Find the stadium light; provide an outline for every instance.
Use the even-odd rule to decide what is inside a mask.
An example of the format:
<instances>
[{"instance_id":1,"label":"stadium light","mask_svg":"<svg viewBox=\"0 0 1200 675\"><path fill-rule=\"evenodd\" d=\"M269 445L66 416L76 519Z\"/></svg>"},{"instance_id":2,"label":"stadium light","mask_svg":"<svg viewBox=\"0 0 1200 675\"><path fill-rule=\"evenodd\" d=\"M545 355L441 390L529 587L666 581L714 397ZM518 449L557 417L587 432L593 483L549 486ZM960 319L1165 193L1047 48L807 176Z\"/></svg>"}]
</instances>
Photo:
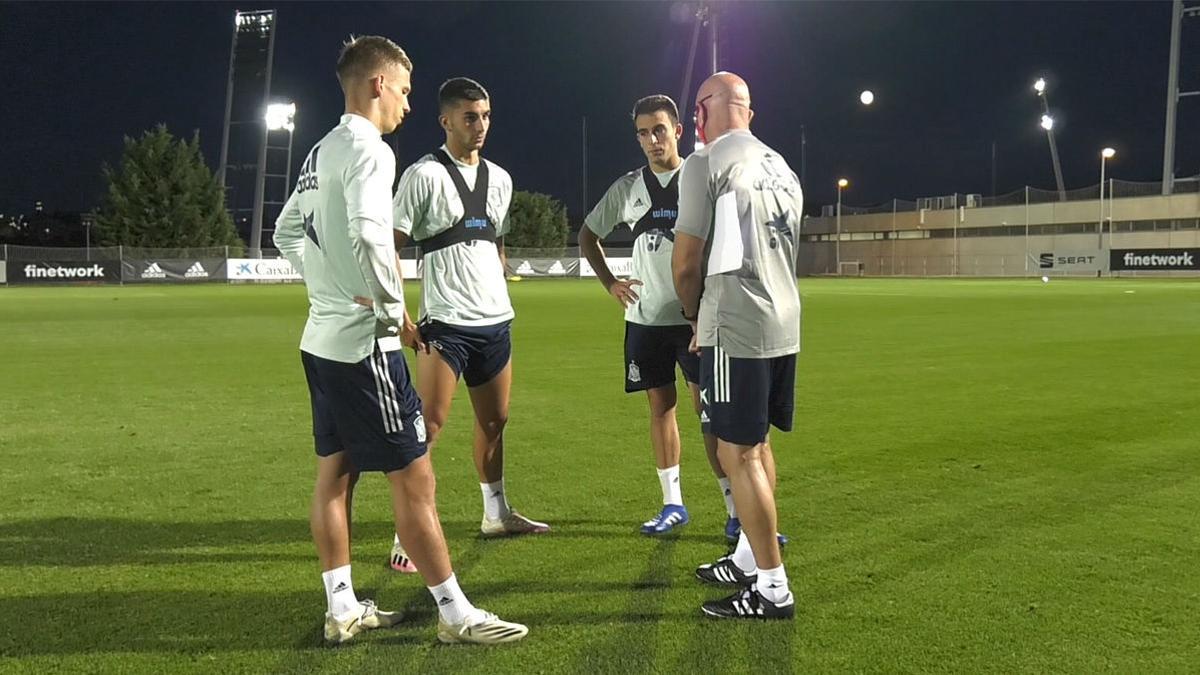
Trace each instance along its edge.
<instances>
[{"instance_id":1,"label":"stadium light","mask_svg":"<svg viewBox=\"0 0 1200 675\"><path fill-rule=\"evenodd\" d=\"M1055 121L1051 115L1048 100L1047 84L1044 77L1038 77L1032 86L1041 102L1042 115L1040 122L1040 127L1046 131L1051 154L1052 163L1055 174L1057 188L1059 192L1060 201L1066 201L1065 186L1053 131Z\"/></svg>"},{"instance_id":2,"label":"stadium light","mask_svg":"<svg viewBox=\"0 0 1200 675\"><path fill-rule=\"evenodd\" d=\"M1104 209L1105 177L1106 161L1115 156L1115 150L1110 147L1105 147L1101 152L1100 188L1099 201L1098 242L1098 246L1102 249L1104 226ZM1110 207L1109 226L1109 248L1112 249L1113 231L1113 224L1111 215L1112 195L1110 189L1109 200Z\"/></svg>"},{"instance_id":3,"label":"stadium light","mask_svg":"<svg viewBox=\"0 0 1200 675\"><path fill-rule=\"evenodd\" d=\"M285 129L291 133L294 129L294 119L296 107L294 103L279 103L268 105L264 116L268 130L280 130Z\"/></svg>"},{"instance_id":4,"label":"stadium light","mask_svg":"<svg viewBox=\"0 0 1200 675\"><path fill-rule=\"evenodd\" d=\"M841 228L842 191L849 186L849 181L845 178L840 178L837 182L836 228L835 253L835 259L837 267L837 272L840 276L840 265L841 261L840 256Z\"/></svg>"},{"instance_id":5,"label":"stadium light","mask_svg":"<svg viewBox=\"0 0 1200 675\"><path fill-rule=\"evenodd\" d=\"M869 90L864 90L860 95L860 101L863 105L868 106L872 104L875 98L873 92Z\"/></svg>"}]
</instances>

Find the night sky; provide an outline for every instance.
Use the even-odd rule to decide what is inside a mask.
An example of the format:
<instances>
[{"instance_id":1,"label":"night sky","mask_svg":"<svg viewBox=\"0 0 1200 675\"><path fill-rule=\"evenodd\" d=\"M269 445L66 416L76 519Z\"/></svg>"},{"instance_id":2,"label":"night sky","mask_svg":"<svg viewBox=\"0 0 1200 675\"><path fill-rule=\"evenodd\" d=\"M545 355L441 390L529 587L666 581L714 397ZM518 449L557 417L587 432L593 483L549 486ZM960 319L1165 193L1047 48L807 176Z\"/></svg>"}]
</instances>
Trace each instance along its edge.
<instances>
[{"instance_id":1,"label":"night sky","mask_svg":"<svg viewBox=\"0 0 1200 675\"><path fill-rule=\"evenodd\" d=\"M651 93L680 94L692 24L673 21L671 2L583 3L442 2L379 4L0 3L0 129L0 213L27 212L38 198L52 211L95 207L103 191L100 164L118 160L123 134L135 135L160 122L182 137L199 129L204 155L214 169L219 151L234 9L278 8L273 96L297 102L296 162L337 120L343 107L333 70L340 43L351 33L387 35L407 50L415 65L412 114L397 135L401 167L440 144L443 135L436 122L436 87L448 77L466 74L490 89L495 120L483 154L510 170L517 189L547 192L566 202L577 221L583 197L580 119L587 115L589 131L589 200L594 202L615 177L643 162L627 115L635 99ZM1120 180L1160 180L1170 15L1170 2L728 3L721 14L720 66L748 79L756 112L753 130L800 172L801 124L808 137L806 198L810 211L833 200L839 174L853 181L845 202L862 205L958 192L991 193L991 143L997 143L999 194L1026 185L1054 188L1053 173L1032 80L1047 75L1067 188L1097 183L1100 148L1110 144L1119 151L1109 170ZM1186 98L1180 105L1179 175L1193 175L1200 163L1200 103ZM707 72L708 54L702 40L692 89ZM858 93L869 87L877 97L870 109L858 104ZM1190 68L1188 40L1200 38L1184 27L1184 72ZM1182 88L1200 88L1185 77Z\"/></svg>"}]
</instances>

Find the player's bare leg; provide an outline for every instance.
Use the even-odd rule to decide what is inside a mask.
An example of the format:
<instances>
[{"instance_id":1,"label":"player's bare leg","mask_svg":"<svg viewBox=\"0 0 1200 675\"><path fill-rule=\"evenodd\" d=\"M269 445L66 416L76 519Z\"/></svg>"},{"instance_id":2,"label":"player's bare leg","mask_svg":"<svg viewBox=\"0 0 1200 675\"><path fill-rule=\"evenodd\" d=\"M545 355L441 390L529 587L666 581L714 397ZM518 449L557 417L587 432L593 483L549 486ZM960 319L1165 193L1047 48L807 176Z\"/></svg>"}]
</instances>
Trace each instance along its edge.
<instances>
[{"instance_id":1,"label":"player's bare leg","mask_svg":"<svg viewBox=\"0 0 1200 675\"><path fill-rule=\"evenodd\" d=\"M718 441L718 452L731 481L734 498L742 524L743 531L748 539L758 567L774 568L782 564L779 546L775 535L777 523L774 494L763 460L763 444L748 446Z\"/></svg>"},{"instance_id":2,"label":"player's bare leg","mask_svg":"<svg viewBox=\"0 0 1200 675\"><path fill-rule=\"evenodd\" d=\"M405 549L409 551L437 605L439 616L438 638L443 642L471 642L489 644L519 640L528 632L525 626L501 620L494 615L475 607L462 591L452 569L447 547L436 506L436 483L430 455L426 453L403 468L386 474L392 489L395 524Z\"/></svg>"},{"instance_id":3,"label":"player's bare leg","mask_svg":"<svg viewBox=\"0 0 1200 675\"><path fill-rule=\"evenodd\" d=\"M418 351L416 356L417 368L416 388L422 403L422 414L425 422L427 448L432 452L443 428L447 422L453 397L457 387L457 377L453 369L442 357L436 349L430 348L428 352Z\"/></svg>"},{"instance_id":4,"label":"player's bare leg","mask_svg":"<svg viewBox=\"0 0 1200 675\"><path fill-rule=\"evenodd\" d=\"M323 457L318 457L316 478L310 511L310 528L323 572L350 564L350 545L349 504L354 482L358 478L345 452L339 452Z\"/></svg>"},{"instance_id":5,"label":"player's bare leg","mask_svg":"<svg viewBox=\"0 0 1200 675\"><path fill-rule=\"evenodd\" d=\"M328 642L341 643L351 639L363 630L391 626L400 621L400 613L378 611L371 600L360 602L355 594L351 577L350 556L350 506L353 489L358 477L345 451L341 451L325 457L318 457L316 478L310 512L310 528L318 553L327 600L327 612L325 617L324 636Z\"/></svg>"},{"instance_id":6,"label":"player's bare leg","mask_svg":"<svg viewBox=\"0 0 1200 675\"><path fill-rule=\"evenodd\" d=\"M661 470L677 466L680 462L681 446L678 426L676 416L677 394L674 384L646 390L650 413L650 437L657 468Z\"/></svg>"},{"instance_id":7,"label":"player's bare leg","mask_svg":"<svg viewBox=\"0 0 1200 675\"><path fill-rule=\"evenodd\" d=\"M663 506L655 516L641 525L641 533L648 535L662 535L688 523L689 517L682 499L680 479L680 468L681 446L676 414L677 402L677 393L674 383L646 390L650 417L650 437L663 496Z\"/></svg>"},{"instance_id":8,"label":"player's bare leg","mask_svg":"<svg viewBox=\"0 0 1200 675\"><path fill-rule=\"evenodd\" d=\"M457 378L452 368L445 361L437 350L430 348L428 352L417 350L416 361L416 388L422 403L422 414L426 429L426 443L428 451L432 453L441 431L447 422L454 393L457 387ZM402 573L416 573L418 569L415 562L408 554L400 536L396 534L389 562L391 568Z\"/></svg>"},{"instance_id":9,"label":"player's bare leg","mask_svg":"<svg viewBox=\"0 0 1200 675\"><path fill-rule=\"evenodd\" d=\"M504 429L507 423L512 377L512 364L511 359L500 372L488 382L468 389L475 416L474 439L474 457L484 502L484 512L481 524L481 533L486 536L500 536L543 533L550 530L548 525L524 517L509 506L505 493L504 478Z\"/></svg>"},{"instance_id":10,"label":"player's bare leg","mask_svg":"<svg viewBox=\"0 0 1200 675\"><path fill-rule=\"evenodd\" d=\"M392 488L392 498L396 530L403 545L428 586L434 586L445 581L452 572L446 543L436 508L436 482L429 453L425 453L403 469L388 473L387 477Z\"/></svg>"},{"instance_id":11,"label":"player's bare leg","mask_svg":"<svg viewBox=\"0 0 1200 675\"><path fill-rule=\"evenodd\" d=\"M735 553L697 569L697 576L707 581L730 583L747 587L726 598L704 604L701 611L714 617L734 617L757 616L761 618L791 618L794 614L794 602L783 566L779 543L776 535L777 517L774 493L764 461L765 443L750 446L718 441L718 454L731 482L734 498L742 523L742 530Z\"/></svg>"},{"instance_id":12,"label":"player's bare leg","mask_svg":"<svg viewBox=\"0 0 1200 675\"><path fill-rule=\"evenodd\" d=\"M475 416L475 424L473 446L475 463L480 483L492 483L502 480L504 471L503 434L507 422L512 378L512 360L490 381L468 389Z\"/></svg>"}]
</instances>

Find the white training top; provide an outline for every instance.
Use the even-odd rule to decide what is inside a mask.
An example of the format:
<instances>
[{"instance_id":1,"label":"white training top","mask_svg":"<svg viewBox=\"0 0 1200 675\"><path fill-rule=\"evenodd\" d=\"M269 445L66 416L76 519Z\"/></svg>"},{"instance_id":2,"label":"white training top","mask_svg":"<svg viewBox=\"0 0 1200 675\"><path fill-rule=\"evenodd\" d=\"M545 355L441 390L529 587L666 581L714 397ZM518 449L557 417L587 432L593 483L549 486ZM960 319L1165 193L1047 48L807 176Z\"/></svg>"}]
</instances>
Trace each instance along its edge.
<instances>
[{"instance_id":1,"label":"white training top","mask_svg":"<svg viewBox=\"0 0 1200 675\"><path fill-rule=\"evenodd\" d=\"M421 319L434 319L451 325L472 326L493 325L514 318L498 248L487 241L473 240L454 244L423 256ZM426 239L453 227L466 212L447 168L431 153L423 157L403 172L393 203L395 228L416 240ZM513 186L509 173L488 159L480 158L488 166L487 215L495 226L497 238L507 233L507 214L511 201ZM479 168L453 160L469 189L474 189Z\"/></svg>"},{"instance_id":2,"label":"white training top","mask_svg":"<svg viewBox=\"0 0 1200 675\"><path fill-rule=\"evenodd\" d=\"M681 313L682 307L674 288L671 265L673 250L673 232L675 212L663 214L662 222L669 223L667 231L653 229L638 237L633 244L631 278L641 281L643 285L633 288L640 297L625 309L625 319L630 322L650 326L687 325ZM633 229L652 207L674 212L678 203L653 207L643 168L629 172L616 180L585 219L584 225L600 238L606 237L621 223ZM661 173L652 172L662 188L666 188L679 170L678 168Z\"/></svg>"},{"instance_id":3,"label":"white training top","mask_svg":"<svg viewBox=\"0 0 1200 675\"><path fill-rule=\"evenodd\" d=\"M276 221L275 244L304 278L311 306L300 346L302 350L321 358L355 364L371 355L376 338L387 334L387 327L399 326L405 313L392 228L391 191L395 170L395 156L373 123L356 114L342 115L340 123L313 147L303 164L296 187ZM354 296L368 297L374 301L374 311L355 302Z\"/></svg>"}]
</instances>

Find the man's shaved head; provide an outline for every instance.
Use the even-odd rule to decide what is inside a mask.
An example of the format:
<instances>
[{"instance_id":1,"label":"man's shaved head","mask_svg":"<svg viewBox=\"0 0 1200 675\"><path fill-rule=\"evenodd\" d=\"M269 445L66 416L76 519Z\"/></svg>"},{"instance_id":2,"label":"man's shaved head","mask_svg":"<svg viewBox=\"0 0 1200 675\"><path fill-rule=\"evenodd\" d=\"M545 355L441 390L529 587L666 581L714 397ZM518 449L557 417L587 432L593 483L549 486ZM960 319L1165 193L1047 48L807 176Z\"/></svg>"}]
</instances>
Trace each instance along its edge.
<instances>
[{"instance_id":1,"label":"man's shaved head","mask_svg":"<svg viewBox=\"0 0 1200 675\"><path fill-rule=\"evenodd\" d=\"M706 143L719 137L731 129L748 129L753 115L748 85L742 77L730 72L722 71L712 75L701 84L696 97L696 127L701 141Z\"/></svg>"},{"instance_id":2,"label":"man's shaved head","mask_svg":"<svg viewBox=\"0 0 1200 675\"><path fill-rule=\"evenodd\" d=\"M751 100L748 85L740 76L730 72L722 71L712 75L703 82L697 95L697 101L711 95L716 100L720 100L749 109Z\"/></svg>"}]
</instances>

